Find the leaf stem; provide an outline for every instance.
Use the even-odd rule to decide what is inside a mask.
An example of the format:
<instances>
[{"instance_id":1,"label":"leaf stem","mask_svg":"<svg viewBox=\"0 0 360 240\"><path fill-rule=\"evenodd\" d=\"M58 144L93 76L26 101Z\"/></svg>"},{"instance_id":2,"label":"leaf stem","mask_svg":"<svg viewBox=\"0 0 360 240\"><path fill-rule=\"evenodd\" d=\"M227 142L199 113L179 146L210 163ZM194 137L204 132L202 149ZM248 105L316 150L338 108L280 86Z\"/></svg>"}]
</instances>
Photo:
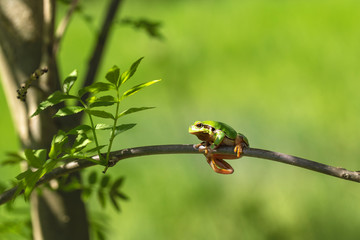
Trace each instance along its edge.
<instances>
[{"instance_id":1,"label":"leaf stem","mask_svg":"<svg viewBox=\"0 0 360 240\"><path fill-rule=\"evenodd\" d=\"M111 136L109 140L109 144L106 156L106 166L104 170L103 169L103 173L107 173L106 172L109 166L109 159L112 146L114 138L115 138L115 134L116 128L119 112L120 101L119 88L116 88L117 94L116 92L117 96L116 110L114 118L114 124L111 132Z\"/></svg>"},{"instance_id":2,"label":"leaf stem","mask_svg":"<svg viewBox=\"0 0 360 240\"><path fill-rule=\"evenodd\" d=\"M105 164L105 161L103 161L102 156L100 152L99 144L98 141L95 129L95 127L93 119L90 113L86 111L88 109L89 109L87 105L88 104L84 104L86 103L80 99L82 98L79 98L80 103L84 106L85 110L85 112L88 114L91 126L91 128L93 135L95 143L97 150L98 155L100 158L100 162L103 164Z\"/></svg>"}]
</instances>

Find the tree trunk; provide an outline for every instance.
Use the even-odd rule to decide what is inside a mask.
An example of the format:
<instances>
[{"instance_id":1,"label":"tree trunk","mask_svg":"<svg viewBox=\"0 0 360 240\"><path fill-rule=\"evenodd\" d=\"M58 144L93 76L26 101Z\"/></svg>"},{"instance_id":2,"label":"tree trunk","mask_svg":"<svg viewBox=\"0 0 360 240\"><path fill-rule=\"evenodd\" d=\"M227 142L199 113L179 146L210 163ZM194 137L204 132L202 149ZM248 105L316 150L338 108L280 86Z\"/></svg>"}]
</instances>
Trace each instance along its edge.
<instances>
[{"instance_id":1,"label":"tree trunk","mask_svg":"<svg viewBox=\"0 0 360 240\"><path fill-rule=\"evenodd\" d=\"M60 129L66 129L79 123L80 119L52 119L49 110L37 117L28 119L41 101L54 91L60 89L60 85L56 59L53 53L55 6L55 0L0 0L0 67L2 80L8 104L23 148L39 149L44 148L48 149L53 135ZM31 197L31 211L34 239L89 239L88 222L84 204L81 199L79 191L68 192L54 191L44 187L39 195L35 190ZM35 82L28 92L25 103L18 100L16 91L27 78L37 69L46 65L50 71ZM80 177L78 174L73 177Z\"/></svg>"}]
</instances>

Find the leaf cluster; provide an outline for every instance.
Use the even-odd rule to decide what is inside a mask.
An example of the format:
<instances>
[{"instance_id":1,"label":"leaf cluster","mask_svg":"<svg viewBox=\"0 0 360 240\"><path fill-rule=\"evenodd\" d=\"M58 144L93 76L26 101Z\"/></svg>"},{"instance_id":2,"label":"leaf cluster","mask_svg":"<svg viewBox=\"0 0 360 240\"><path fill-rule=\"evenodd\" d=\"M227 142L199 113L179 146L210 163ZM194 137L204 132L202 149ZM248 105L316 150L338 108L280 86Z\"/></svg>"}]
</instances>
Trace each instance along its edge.
<instances>
[{"instance_id":1,"label":"leaf cluster","mask_svg":"<svg viewBox=\"0 0 360 240\"><path fill-rule=\"evenodd\" d=\"M97 82L79 89L74 95L71 91L78 78L78 72L75 70L67 76L63 83L61 91L56 91L48 97L45 101L41 102L36 110L31 117L36 116L46 109L60 103L67 103L67 100L75 100L76 105L66 105L58 110L52 117L63 117L84 112L89 118L90 125L85 124L80 125L66 132L61 130L53 137L50 149L39 149L35 150L29 149L25 149L24 156L13 156L12 161L26 160L29 167L26 171L21 173L16 177L19 182L18 193L24 190L24 196L27 199L41 177L52 170L60 163L75 159L86 159L94 161L91 157L94 153L98 154L101 160L95 163L105 166L104 173L108 167L109 158L114 138L120 134L134 127L136 123L119 124L118 120L126 115L154 108L152 107L133 107L120 111L120 104L124 99L161 80L154 80L139 84L121 93L119 88L127 81L132 78L143 58L140 58L132 64L128 70L121 73L119 68L115 64L105 75L106 82ZM97 131L110 131L110 137L108 143L100 145L97 136ZM119 192L112 190L110 197L111 201L115 202L116 197L123 197ZM94 117L102 119L110 119L113 124L101 123L95 123ZM105 108L110 106L115 106L115 111ZM101 151L106 147L107 149L105 153ZM106 180L102 180L106 187ZM68 139L75 139L73 142ZM87 96L85 100L83 96Z\"/></svg>"},{"instance_id":2,"label":"leaf cluster","mask_svg":"<svg viewBox=\"0 0 360 240\"><path fill-rule=\"evenodd\" d=\"M120 200L128 200L128 198L121 190L122 185L123 187L124 177L119 177L113 180L109 175L103 175L99 177L98 173L96 171L92 171L89 175L87 179L88 185L83 188L83 197L85 200L91 196L91 194L95 193L100 204L102 208L105 208L109 201L116 211L121 211L120 204Z\"/></svg>"},{"instance_id":3,"label":"leaf cluster","mask_svg":"<svg viewBox=\"0 0 360 240\"><path fill-rule=\"evenodd\" d=\"M162 25L161 22L149 20L149 19L142 18L138 19L128 18L124 18L126 19L122 19L120 23L123 24L129 25L137 29L143 30L151 37L159 39L163 39L164 38L160 31L161 25Z\"/></svg>"}]
</instances>

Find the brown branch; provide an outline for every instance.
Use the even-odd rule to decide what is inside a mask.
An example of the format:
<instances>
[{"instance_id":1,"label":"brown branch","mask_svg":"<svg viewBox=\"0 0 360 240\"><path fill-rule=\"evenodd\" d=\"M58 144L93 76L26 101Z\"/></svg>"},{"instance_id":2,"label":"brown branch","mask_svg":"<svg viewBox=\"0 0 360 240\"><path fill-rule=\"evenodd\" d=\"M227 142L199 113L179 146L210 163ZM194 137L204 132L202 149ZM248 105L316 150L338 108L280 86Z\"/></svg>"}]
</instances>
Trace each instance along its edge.
<instances>
[{"instance_id":1,"label":"brown branch","mask_svg":"<svg viewBox=\"0 0 360 240\"><path fill-rule=\"evenodd\" d=\"M331 166L313 161L298 157L289 155L282 153L265 150L253 148L248 148L244 150L243 156L246 156L266 159L275 161L303 168L321 173L343 179L356 182L360 182L360 171L351 171L343 168Z\"/></svg>"},{"instance_id":2,"label":"brown branch","mask_svg":"<svg viewBox=\"0 0 360 240\"><path fill-rule=\"evenodd\" d=\"M110 29L115 17L118 10L119 6L122 2L122 0L112 0L109 5L108 8L103 24L94 49L91 57L89 61L87 73L85 80L83 83L83 87L91 85L94 81L97 72L99 67L101 58L103 54L105 45L109 35Z\"/></svg>"},{"instance_id":3,"label":"brown branch","mask_svg":"<svg viewBox=\"0 0 360 240\"><path fill-rule=\"evenodd\" d=\"M243 151L243 156L267 159L303 168L347 180L356 182L360 182L360 172L356 171L350 171L343 168L339 168L297 157L281 153L265 150L253 148L245 148ZM190 144L186 145L167 145L149 146L130 148L112 152L110 156L111 162L111 166L113 166L123 159L149 155L168 154L200 154L199 150L195 148L195 145ZM78 171L82 169L96 165L96 162L80 159L68 163L61 166L46 174L37 182L36 187L51 180L70 173ZM14 198L17 187L15 187L0 194L0 205L5 203ZM218 153L225 154L234 155L233 148L231 147L222 147L214 151ZM94 155L93 160L98 161L99 157Z\"/></svg>"},{"instance_id":4,"label":"brown branch","mask_svg":"<svg viewBox=\"0 0 360 240\"><path fill-rule=\"evenodd\" d=\"M58 52L60 45L61 40L64 35L66 31L72 16L78 4L79 0L73 0L66 14L61 21L56 31L53 46L53 55L56 56Z\"/></svg>"}]
</instances>

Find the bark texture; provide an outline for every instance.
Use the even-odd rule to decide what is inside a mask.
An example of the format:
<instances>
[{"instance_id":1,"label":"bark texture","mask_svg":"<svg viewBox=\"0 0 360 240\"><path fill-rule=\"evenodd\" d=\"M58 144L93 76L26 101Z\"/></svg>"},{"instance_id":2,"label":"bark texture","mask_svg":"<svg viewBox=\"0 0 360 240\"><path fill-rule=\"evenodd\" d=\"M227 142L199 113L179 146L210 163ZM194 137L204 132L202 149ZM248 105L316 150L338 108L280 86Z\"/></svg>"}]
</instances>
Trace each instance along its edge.
<instances>
[{"instance_id":1,"label":"bark texture","mask_svg":"<svg viewBox=\"0 0 360 240\"><path fill-rule=\"evenodd\" d=\"M35 149L42 148L49 148L52 137L59 129L67 129L79 123L80 119L73 118L61 119L52 119L50 113L46 111L38 117L29 119L30 115L34 112L40 102L45 99L48 95L60 87L56 58L53 53L55 6L55 0L0 0L0 67L2 83L7 100L22 147ZM31 197L31 211L34 239L89 239L87 215L84 204L81 199L79 191L68 192L54 191L44 188L40 196L35 191ZM27 78L38 68L46 65L49 70L48 74L44 75L32 86L28 92L25 103L18 100L16 91ZM80 178L79 174L72 177Z\"/></svg>"}]
</instances>

